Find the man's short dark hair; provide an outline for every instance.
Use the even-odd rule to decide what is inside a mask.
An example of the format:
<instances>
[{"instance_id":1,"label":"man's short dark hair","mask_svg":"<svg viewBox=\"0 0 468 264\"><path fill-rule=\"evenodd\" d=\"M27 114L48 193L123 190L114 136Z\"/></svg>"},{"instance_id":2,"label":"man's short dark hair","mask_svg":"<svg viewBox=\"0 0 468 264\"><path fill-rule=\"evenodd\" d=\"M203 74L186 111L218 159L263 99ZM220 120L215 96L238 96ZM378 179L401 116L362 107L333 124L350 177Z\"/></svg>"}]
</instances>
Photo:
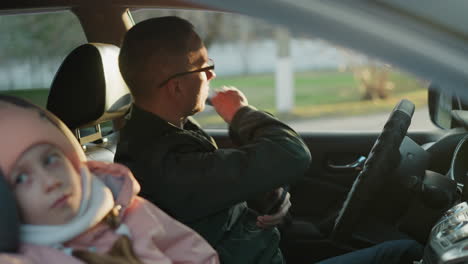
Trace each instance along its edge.
<instances>
[{"instance_id":1,"label":"man's short dark hair","mask_svg":"<svg viewBox=\"0 0 468 264\"><path fill-rule=\"evenodd\" d=\"M146 20L137 24L128 31L123 41L119 57L119 66L123 77L136 100L143 98L151 94L151 89L160 82L162 82L164 77L159 74L164 68L176 63L175 57L190 53L190 42L194 35L198 38L191 23L181 18L173 16L165 16Z\"/></svg>"}]
</instances>

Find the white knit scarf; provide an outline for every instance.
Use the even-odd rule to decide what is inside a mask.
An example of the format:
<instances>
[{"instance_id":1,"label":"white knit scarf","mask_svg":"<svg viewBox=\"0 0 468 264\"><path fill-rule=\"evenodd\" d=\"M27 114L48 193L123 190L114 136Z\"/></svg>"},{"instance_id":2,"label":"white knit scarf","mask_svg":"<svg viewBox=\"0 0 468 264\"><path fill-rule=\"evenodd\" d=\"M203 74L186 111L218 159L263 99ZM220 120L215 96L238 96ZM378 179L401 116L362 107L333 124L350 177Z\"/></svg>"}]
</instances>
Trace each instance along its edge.
<instances>
[{"instance_id":1,"label":"white knit scarf","mask_svg":"<svg viewBox=\"0 0 468 264\"><path fill-rule=\"evenodd\" d=\"M61 244L72 239L98 223L107 215L114 206L114 198L109 188L98 178L90 173L87 167L81 168L82 188L82 198L78 215L69 222L63 225L21 225L20 230L20 238L22 243L26 243L56 247L61 247Z\"/></svg>"}]
</instances>

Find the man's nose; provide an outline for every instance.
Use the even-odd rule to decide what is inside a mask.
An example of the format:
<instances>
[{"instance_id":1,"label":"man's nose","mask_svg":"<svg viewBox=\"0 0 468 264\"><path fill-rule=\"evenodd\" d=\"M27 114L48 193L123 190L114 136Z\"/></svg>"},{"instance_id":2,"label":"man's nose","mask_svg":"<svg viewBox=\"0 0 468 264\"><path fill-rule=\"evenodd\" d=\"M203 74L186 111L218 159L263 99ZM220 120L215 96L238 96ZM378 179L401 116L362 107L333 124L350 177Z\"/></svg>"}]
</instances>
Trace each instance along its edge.
<instances>
[{"instance_id":1,"label":"man's nose","mask_svg":"<svg viewBox=\"0 0 468 264\"><path fill-rule=\"evenodd\" d=\"M41 176L42 182L43 187L45 192L48 193L60 187L62 184L61 180L55 175L50 174L45 171L43 171Z\"/></svg>"},{"instance_id":2,"label":"man's nose","mask_svg":"<svg viewBox=\"0 0 468 264\"><path fill-rule=\"evenodd\" d=\"M216 74L214 70L209 70L207 73L207 78L208 80L212 80L212 79L216 78Z\"/></svg>"}]
</instances>

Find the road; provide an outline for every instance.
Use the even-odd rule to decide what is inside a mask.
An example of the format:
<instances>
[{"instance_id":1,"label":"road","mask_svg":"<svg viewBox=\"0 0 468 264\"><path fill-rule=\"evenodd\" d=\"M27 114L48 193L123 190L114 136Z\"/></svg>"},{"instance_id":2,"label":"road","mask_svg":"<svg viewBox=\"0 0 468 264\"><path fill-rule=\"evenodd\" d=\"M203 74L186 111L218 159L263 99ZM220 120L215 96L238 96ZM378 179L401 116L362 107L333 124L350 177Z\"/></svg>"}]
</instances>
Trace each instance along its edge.
<instances>
[{"instance_id":1,"label":"road","mask_svg":"<svg viewBox=\"0 0 468 264\"><path fill-rule=\"evenodd\" d=\"M331 118L315 119L310 121L304 120L306 121L289 122L288 124L298 131L327 131L360 130L360 131L367 130L381 131L390 113L381 113L379 114L374 114L362 116L357 116L342 118ZM426 130L432 130L437 128L431 123L429 116L427 107L422 109L416 110L413 116L409 130L417 131Z\"/></svg>"}]
</instances>

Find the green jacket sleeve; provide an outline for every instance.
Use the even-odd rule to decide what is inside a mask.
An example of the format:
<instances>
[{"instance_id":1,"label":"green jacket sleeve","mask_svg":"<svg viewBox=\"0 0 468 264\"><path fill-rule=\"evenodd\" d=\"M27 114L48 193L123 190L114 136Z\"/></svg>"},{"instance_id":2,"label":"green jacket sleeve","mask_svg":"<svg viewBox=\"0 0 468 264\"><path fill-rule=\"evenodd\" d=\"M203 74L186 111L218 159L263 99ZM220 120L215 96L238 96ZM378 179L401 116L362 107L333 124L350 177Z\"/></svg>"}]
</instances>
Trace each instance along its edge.
<instances>
[{"instance_id":1,"label":"green jacket sleeve","mask_svg":"<svg viewBox=\"0 0 468 264\"><path fill-rule=\"evenodd\" d=\"M154 170L159 170L164 177L163 188L158 189L157 199L174 217L186 221L191 221L212 214L263 193L298 180L304 173L308 167L312 157L307 147L296 132L270 115L248 106L240 109L233 119L230 128L230 134L233 141L240 145L240 148L220 149L209 152L200 148L198 144L191 137L171 146L163 160L162 164L155 164Z\"/></svg>"}]
</instances>

